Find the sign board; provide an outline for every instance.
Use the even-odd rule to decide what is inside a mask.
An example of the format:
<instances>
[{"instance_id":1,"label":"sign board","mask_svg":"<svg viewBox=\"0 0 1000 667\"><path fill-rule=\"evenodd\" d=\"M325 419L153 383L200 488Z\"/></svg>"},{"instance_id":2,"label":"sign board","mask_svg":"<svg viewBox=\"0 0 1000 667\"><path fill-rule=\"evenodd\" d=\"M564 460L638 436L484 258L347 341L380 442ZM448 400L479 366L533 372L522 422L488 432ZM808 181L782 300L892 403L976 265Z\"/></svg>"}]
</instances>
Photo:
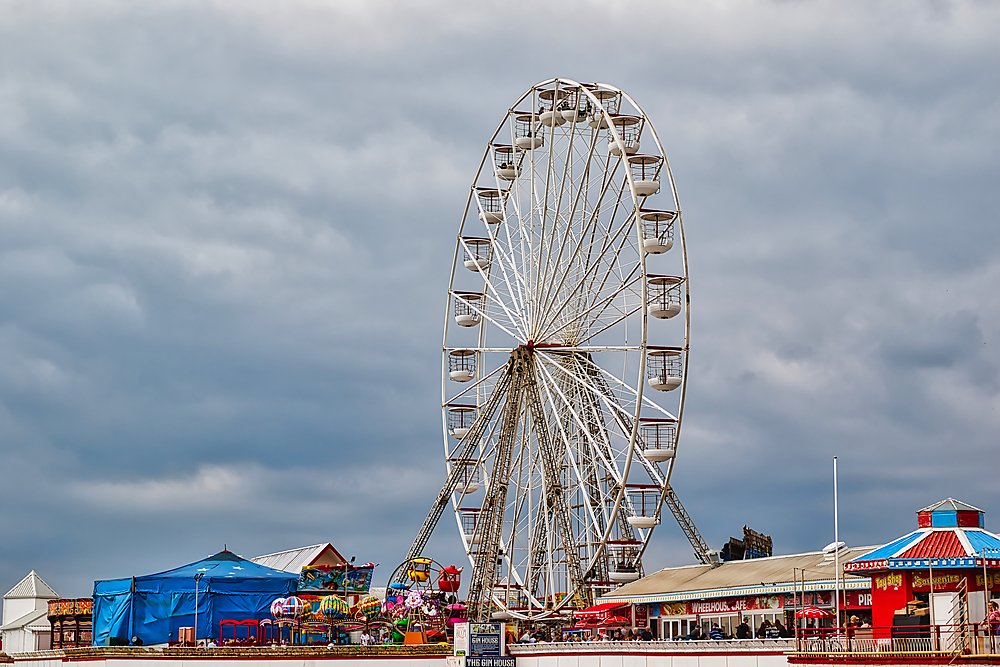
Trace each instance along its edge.
<instances>
[{"instance_id":1,"label":"sign board","mask_svg":"<svg viewBox=\"0 0 1000 667\"><path fill-rule=\"evenodd\" d=\"M302 593L314 592L319 593L364 594L369 592L375 565L371 564L357 567L348 564L344 565L318 565L311 567L303 567L300 573L297 590Z\"/></svg>"},{"instance_id":2,"label":"sign board","mask_svg":"<svg viewBox=\"0 0 1000 667\"><path fill-rule=\"evenodd\" d=\"M648 626L647 609L647 605L634 605L634 627L644 628Z\"/></svg>"},{"instance_id":3,"label":"sign board","mask_svg":"<svg viewBox=\"0 0 1000 667\"><path fill-rule=\"evenodd\" d=\"M504 655L505 626L501 623L470 623L470 637L469 656L475 656L500 657Z\"/></svg>"},{"instance_id":4,"label":"sign board","mask_svg":"<svg viewBox=\"0 0 1000 667\"><path fill-rule=\"evenodd\" d=\"M870 609L872 606L872 594L870 590L854 590L846 592L846 604L843 606L848 609Z\"/></svg>"},{"instance_id":5,"label":"sign board","mask_svg":"<svg viewBox=\"0 0 1000 667\"><path fill-rule=\"evenodd\" d=\"M779 594L768 596L748 596L699 601L660 603L660 616L693 615L729 613L737 613L755 610L780 610L783 606L784 596Z\"/></svg>"},{"instance_id":6,"label":"sign board","mask_svg":"<svg viewBox=\"0 0 1000 667\"><path fill-rule=\"evenodd\" d=\"M516 659L513 657L498 657L476 656L472 656L465 658L467 667L516 667Z\"/></svg>"},{"instance_id":7,"label":"sign board","mask_svg":"<svg viewBox=\"0 0 1000 667\"><path fill-rule=\"evenodd\" d=\"M470 646L470 624L467 622L459 622L454 625L454 656L465 656L469 654Z\"/></svg>"},{"instance_id":8,"label":"sign board","mask_svg":"<svg viewBox=\"0 0 1000 667\"><path fill-rule=\"evenodd\" d=\"M763 535L745 526L744 525L743 530L744 535L743 544L745 551L743 558L750 559L768 557L772 556L772 540L770 536Z\"/></svg>"}]
</instances>

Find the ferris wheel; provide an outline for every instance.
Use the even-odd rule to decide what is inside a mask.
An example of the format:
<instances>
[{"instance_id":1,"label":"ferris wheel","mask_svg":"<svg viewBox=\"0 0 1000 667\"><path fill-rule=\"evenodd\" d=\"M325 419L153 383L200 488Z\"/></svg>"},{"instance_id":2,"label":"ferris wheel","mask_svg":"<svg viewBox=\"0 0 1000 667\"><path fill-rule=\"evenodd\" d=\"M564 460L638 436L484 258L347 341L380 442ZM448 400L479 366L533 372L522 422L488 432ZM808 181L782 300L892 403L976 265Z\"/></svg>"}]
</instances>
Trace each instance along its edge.
<instances>
[{"instance_id":1,"label":"ferris wheel","mask_svg":"<svg viewBox=\"0 0 1000 667\"><path fill-rule=\"evenodd\" d=\"M641 557L659 520L665 499L675 515L685 514L670 489L687 379L689 330L687 258L680 207L667 160L653 125L631 97L613 86L552 79L533 86L512 105L489 142L472 185L456 243L445 318L442 369L442 412L447 480L410 551L418 554L446 505L451 505L473 573L469 592L470 618L483 620L490 615L535 619L590 605L597 596L642 575Z\"/></svg>"}]
</instances>

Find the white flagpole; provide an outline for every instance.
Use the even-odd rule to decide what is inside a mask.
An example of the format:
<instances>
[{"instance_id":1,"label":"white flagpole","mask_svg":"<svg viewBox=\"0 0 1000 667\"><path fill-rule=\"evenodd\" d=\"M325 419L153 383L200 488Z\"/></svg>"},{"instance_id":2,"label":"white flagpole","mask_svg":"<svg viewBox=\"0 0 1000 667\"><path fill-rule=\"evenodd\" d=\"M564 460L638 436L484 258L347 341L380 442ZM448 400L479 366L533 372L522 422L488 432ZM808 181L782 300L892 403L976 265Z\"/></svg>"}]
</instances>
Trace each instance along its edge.
<instances>
[{"instance_id":1,"label":"white flagpole","mask_svg":"<svg viewBox=\"0 0 1000 667\"><path fill-rule=\"evenodd\" d=\"M839 536L838 495L837 470L837 457L833 456L834 503L835 543L835 606L836 612L835 623L835 627L840 627L840 585Z\"/></svg>"}]
</instances>

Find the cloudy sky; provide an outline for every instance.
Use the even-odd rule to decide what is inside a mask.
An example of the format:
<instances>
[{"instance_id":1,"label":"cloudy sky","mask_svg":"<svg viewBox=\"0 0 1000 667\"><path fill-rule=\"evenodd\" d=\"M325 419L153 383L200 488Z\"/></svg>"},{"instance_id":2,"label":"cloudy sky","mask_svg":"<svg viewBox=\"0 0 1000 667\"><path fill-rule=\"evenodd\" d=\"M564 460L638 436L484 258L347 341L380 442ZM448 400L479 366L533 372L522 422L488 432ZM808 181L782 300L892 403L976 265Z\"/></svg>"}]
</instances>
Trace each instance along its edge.
<instances>
[{"instance_id":1,"label":"cloudy sky","mask_svg":"<svg viewBox=\"0 0 1000 667\"><path fill-rule=\"evenodd\" d=\"M951 495L987 510L987 528L1000 529L1000 376L1000 153L1000 6L982 1L856 1L398 2L331 0L155 2L0 0L0 587L5 591L33 568L63 596L88 595L95 580L156 572L229 548L246 557L329 540L346 555L381 563L382 580L400 560L441 481L439 391L440 330L454 239L469 186L489 137L507 108L533 83L555 76L616 84L638 100L658 130L673 169L687 224L692 290L692 371L675 487L710 545L718 548L746 524L772 536L778 553L817 549L833 540L831 458L840 457L841 537L851 545L882 543L915 527L914 510ZM655 534L646 569L692 562L691 550L675 525L665 523ZM428 550L440 560L458 562L457 532L448 520Z\"/></svg>"}]
</instances>

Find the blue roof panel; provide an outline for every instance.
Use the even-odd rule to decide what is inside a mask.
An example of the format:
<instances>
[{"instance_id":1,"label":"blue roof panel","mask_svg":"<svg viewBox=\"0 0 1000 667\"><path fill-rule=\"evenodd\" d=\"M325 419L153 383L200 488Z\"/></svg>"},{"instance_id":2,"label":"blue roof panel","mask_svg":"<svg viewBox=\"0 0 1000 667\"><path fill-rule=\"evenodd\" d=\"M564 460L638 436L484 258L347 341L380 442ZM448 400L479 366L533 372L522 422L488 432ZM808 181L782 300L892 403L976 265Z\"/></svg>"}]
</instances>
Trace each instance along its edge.
<instances>
[{"instance_id":1,"label":"blue roof panel","mask_svg":"<svg viewBox=\"0 0 1000 667\"><path fill-rule=\"evenodd\" d=\"M985 531L971 530L966 530L965 534L977 556L982 556L982 552L984 548L987 550L986 558L1000 558L1000 538Z\"/></svg>"},{"instance_id":2,"label":"blue roof panel","mask_svg":"<svg viewBox=\"0 0 1000 667\"><path fill-rule=\"evenodd\" d=\"M193 578L200 574L204 580L230 577L244 579L269 578L277 580L290 579L298 580L298 575L274 569L254 563L227 551L223 551L203 560L166 571L136 578L140 580Z\"/></svg>"},{"instance_id":3,"label":"blue roof panel","mask_svg":"<svg viewBox=\"0 0 1000 667\"><path fill-rule=\"evenodd\" d=\"M919 530L913 532L862 556L858 557L849 562L881 560L890 558L904 549L917 541L926 534L924 531Z\"/></svg>"}]
</instances>

